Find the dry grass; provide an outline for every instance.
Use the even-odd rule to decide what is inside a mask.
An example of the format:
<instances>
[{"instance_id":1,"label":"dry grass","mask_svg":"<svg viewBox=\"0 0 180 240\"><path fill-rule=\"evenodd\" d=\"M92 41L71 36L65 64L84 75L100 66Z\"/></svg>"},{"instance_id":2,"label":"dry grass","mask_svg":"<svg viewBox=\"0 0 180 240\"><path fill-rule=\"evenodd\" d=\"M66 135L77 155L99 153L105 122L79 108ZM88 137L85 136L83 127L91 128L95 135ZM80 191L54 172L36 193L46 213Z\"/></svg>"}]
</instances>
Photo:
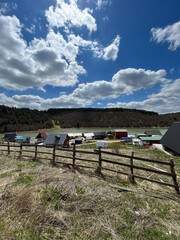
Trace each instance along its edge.
<instances>
[{"instance_id":1,"label":"dry grass","mask_svg":"<svg viewBox=\"0 0 180 240\"><path fill-rule=\"evenodd\" d=\"M69 240L80 239L124 239L137 239L141 240L150 239L180 239L180 212L179 203L172 201L162 200L128 192L119 192L109 186L109 182L135 189L152 191L177 197L172 189L163 187L159 185L146 182L138 181L136 186L132 185L124 176L106 172L104 178L94 174L94 171L86 170L74 170L62 167L50 167L48 160L43 163L29 161L21 159L16 159L11 156L0 156L0 224L1 240L22 240L61 239ZM137 149L134 155L150 157L151 159L166 158L157 152L152 152L145 149L141 150ZM121 153L126 154L131 154L132 148L121 148ZM95 158L91 155L85 156L80 154L78 157L89 158ZM177 170L180 176L179 164ZM69 154L67 151L61 154ZM65 158L60 160L67 161Z\"/></svg>"}]
</instances>

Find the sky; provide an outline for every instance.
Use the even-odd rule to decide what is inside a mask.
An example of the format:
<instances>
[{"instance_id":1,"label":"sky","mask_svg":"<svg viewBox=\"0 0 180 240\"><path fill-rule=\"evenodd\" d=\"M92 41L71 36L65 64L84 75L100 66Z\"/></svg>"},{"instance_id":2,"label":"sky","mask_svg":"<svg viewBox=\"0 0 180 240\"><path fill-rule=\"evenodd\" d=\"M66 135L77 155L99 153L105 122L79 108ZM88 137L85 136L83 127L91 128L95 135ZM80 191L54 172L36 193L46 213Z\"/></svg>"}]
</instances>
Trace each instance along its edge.
<instances>
[{"instance_id":1,"label":"sky","mask_svg":"<svg viewBox=\"0 0 180 240\"><path fill-rule=\"evenodd\" d=\"M0 105L20 108L25 107L32 109L45 110L51 108L117 108L115 107L140 109L162 113L180 112L180 0L170 0L24 0L4 1L0 0Z\"/></svg>"}]
</instances>

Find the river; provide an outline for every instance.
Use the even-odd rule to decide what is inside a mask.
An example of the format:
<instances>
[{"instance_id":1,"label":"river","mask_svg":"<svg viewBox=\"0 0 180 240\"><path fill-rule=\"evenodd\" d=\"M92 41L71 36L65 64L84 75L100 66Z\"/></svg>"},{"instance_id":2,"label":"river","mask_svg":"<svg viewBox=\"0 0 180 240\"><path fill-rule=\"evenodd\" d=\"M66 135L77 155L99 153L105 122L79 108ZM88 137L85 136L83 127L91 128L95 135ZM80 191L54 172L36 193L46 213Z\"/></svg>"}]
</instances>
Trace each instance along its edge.
<instances>
[{"instance_id":1,"label":"river","mask_svg":"<svg viewBox=\"0 0 180 240\"><path fill-rule=\"evenodd\" d=\"M89 132L93 132L106 131L106 132L110 131L114 131L114 129L122 129L122 127L117 127L115 128L67 128L55 129L51 129L43 130L44 131L48 134L58 133L56 134L65 133L78 133ZM161 131L162 135L164 135L168 128L126 128L127 132L128 130L128 135L133 135L137 133L137 134L144 133L145 130L150 130L154 129L159 130ZM42 131L42 130L39 130L35 131L21 132L17 132L15 133L19 136L31 137L36 137L39 132ZM0 138L2 138L4 135L5 134L0 134Z\"/></svg>"}]
</instances>

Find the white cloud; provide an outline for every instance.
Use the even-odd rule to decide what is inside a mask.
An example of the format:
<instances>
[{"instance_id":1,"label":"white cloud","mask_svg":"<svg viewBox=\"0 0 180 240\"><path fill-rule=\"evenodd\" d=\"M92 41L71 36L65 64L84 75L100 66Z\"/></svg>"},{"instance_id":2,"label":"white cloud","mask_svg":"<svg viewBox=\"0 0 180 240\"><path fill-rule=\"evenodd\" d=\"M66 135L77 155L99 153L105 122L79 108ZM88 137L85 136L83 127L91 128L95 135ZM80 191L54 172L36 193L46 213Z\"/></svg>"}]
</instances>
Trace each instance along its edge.
<instances>
[{"instance_id":1,"label":"white cloud","mask_svg":"<svg viewBox=\"0 0 180 240\"><path fill-rule=\"evenodd\" d=\"M2 2L4 3L0 3L0 14L4 14L8 12L12 9L13 10L17 9L17 4L15 3Z\"/></svg>"},{"instance_id":2,"label":"white cloud","mask_svg":"<svg viewBox=\"0 0 180 240\"><path fill-rule=\"evenodd\" d=\"M0 62L0 86L6 88L14 90L23 90L35 87L41 89L48 84L54 86L74 86L78 81L78 75L86 72L84 68L76 62L76 57L78 53L78 47L69 42L66 41L60 33L56 33L52 30L50 30L45 39L33 39L28 45L24 40L21 32L22 26L16 16L6 16L0 15L0 53L1 57Z\"/></svg>"},{"instance_id":3,"label":"white cloud","mask_svg":"<svg viewBox=\"0 0 180 240\"><path fill-rule=\"evenodd\" d=\"M1 104L3 104L7 106L15 107L19 108L24 107L32 109L37 109L41 110L51 108L67 108L84 107L88 105L92 104L92 101L81 99L77 98L70 94L71 95L62 95L56 98L49 99L45 99L38 96L32 95L15 95L11 97L9 97L4 94L0 94L1 102Z\"/></svg>"},{"instance_id":4,"label":"white cloud","mask_svg":"<svg viewBox=\"0 0 180 240\"><path fill-rule=\"evenodd\" d=\"M156 72L148 70L138 69L125 69L120 71L114 75L111 82L105 81L97 81L90 83L83 84L79 84L77 88L70 94L60 93L63 94L58 97L50 99L44 99L38 96L28 95L15 95L11 98L6 96L5 94L1 94L1 104L5 104L10 106L21 107L25 107L41 109L45 109L55 107L60 108L83 107L90 105L96 100L100 100L108 98L116 98L123 94L129 94L139 89L144 88L149 88L159 83L164 83L162 90L159 96L157 95L153 96L153 95L149 98L148 102L144 103L133 102L128 104L116 103L117 106L128 107L132 106L144 109L146 103L149 108L150 101L154 101L154 106L155 104L160 105L160 100L166 97L170 99L173 92L176 99L180 89L180 81L178 80L173 84L168 83L165 78L166 73L163 69ZM110 104L107 106L112 107L116 105Z\"/></svg>"},{"instance_id":5,"label":"white cloud","mask_svg":"<svg viewBox=\"0 0 180 240\"><path fill-rule=\"evenodd\" d=\"M103 21L108 21L109 20L108 16L104 16L103 19Z\"/></svg>"},{"instance_id":6,"label":"white cloud","mask_svg":"<svg viewBox=\"0 0 180 240\"><path fill-rule=\"evenodd\" d=\"M93 100L111 98L115 98L123 94L131 94L135 91L139 90L140 89L147 89L153 87L154 85L166 82L166 71L164 70L155 71L140 69L128 68L119 71L114 75L111 82L105 81L97 81L90 83L83 84L79 84L72 94L77 97L81 98L82 99L86 99Z\"/></svg>"},{"instance_id":7,"label":"white cloud","mask_svg":"<svg viewBox=\"0 0 180 240\"><path fill-rule=\"evenodd\" d=\"M152 36L152 40L157 41L157 43L164 42L168 42L169 44L169 49L172 50L176 50L179 46L180 48L180 21L170 25L169 25L164 28L152 28L151 30Z\"/></svg>"},{"instance_id":8,"label":"white cloud","mask_svg":"<svg viewBox=\"0 0 180 240\"><path fill-rule=\"evenodd\" d=\"M108 103L107 106L109 107L113 107L132 108L141 109L158 112L161 113L178 112L180 111L180 98L179 94L180 90L180 78L176 80L168 83L163 86L159 93L150 95L146 100L142 101L134 101L127 103L122 102L112 103Z\"/></svg>"},{"instance_id":9,"label":"white cloud","mask_svg":"<svg viewBox=\"0 0 180 240\"><path fill-rule=\"evenodd\" d=\"M103 7L111 4L111 1L109 0L97 0L96 6L96 10L99 10Z\"/></svg>"},{"instance_id":10,"label":"white cloud","mask_svg":"<svg viewBox=\"0 0 180 240\"><path fill-rule=\"evenodd\" d=\"M108 47L104 48L104 52L103 57L105 60L110 60L110 59L114 61L117 59L118 52L119 52L120 37L118 34L117 36L112 43L112 45L111 43Z\"/></svg>"},{"instance_id":11,"label":"white cloud","mask_svg":"<svg viewBox=\"0 0 180 240\"><path fill-rule=\"evenodd\" d=\"M44 11L47 18L48 24L49 22L50 27L59 27L57 28L68 26L74 26L79 27L86 26L90 32L98 30L97 29L96 21L95 19L92 15L92 10L88 9L90 8L86 8L83 10L79 9L77 5L77 1L75 0L70 0L70 1L69 5L67 2L66 4L64 0L57 0L57 4L56 7L50 6L48 10Z\"/></svg>"},{"instance_id":12,"label":"white cloud","mask_svg":"<svg viewBox=\"0 0 180 240\"><path fill-rule=\"evenodd\" d=\"M65 87L68 86L73 86L78 83L78 76L87 72L80 64L78 64L76 59L78 54L81 53L78 48L87 49L93 52L94 56L106 60L116 60L119 49L120 38L118 35L110 45L104 48L103 46L96 41L89 41L73 34L67 36L67 40L64 39L63 35L58 32L56 34L51 28L49 31L45 39L40 39L34 38L31 42L27 43L23 38L22 31L23 26L16 16L6 16L0 15L0 56L1 54L0 63L0 86L8 89L21 91L35 87L44 91L44 86L48 85Z\"/></svg>"},{"instance_id":13,"label":"white cloud","mask_svg":"<svg viewBox=\"0 0 180 240\"><path fill-rule=\"evenodd\" d=\"M37 27L33 24L31 24L30 28L25 27L25 30L30 33L33 34L35 33L35 28Z\"/></svg>"},{"instance_id":14,"label":"white cloud","mask_svg":"<svg viewBox=\"0 0 180 240\"><path fill-rule=\"evenodd\" d=\"M107 60L111 60L115 61L117 58L119 50L120 38L120 37L118 34L112 43L106 47L104 47L96 41L86 40L82 38L78 35L78 36L73 35L75 34L70 34L68 37L69 41L74 45L90 50L94 53L94 57L101 58L107 61Z\"/></svg>"}]
</instances>

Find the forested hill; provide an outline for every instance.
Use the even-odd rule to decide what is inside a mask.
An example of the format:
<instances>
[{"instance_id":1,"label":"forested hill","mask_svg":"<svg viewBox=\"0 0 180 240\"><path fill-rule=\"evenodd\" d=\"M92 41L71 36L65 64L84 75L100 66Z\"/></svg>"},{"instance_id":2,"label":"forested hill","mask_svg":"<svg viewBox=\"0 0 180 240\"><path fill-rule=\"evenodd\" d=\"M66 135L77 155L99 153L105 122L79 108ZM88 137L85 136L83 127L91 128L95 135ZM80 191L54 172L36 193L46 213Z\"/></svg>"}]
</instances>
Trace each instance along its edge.
<instances>
[{"instance_id":1,"label":"forested hill","mask_svg":"<svg viewBox=\"0 0 180 240\"><path fill-rule=\"evenodd\" d=\"M2 105L0 105L0 132L22 131L26 131L35 130L43 128L49 128L53 127L53 125L51 119L47 113L46 111L31 110L27 108L20 108L20 109L12 107L13 108Z\"/></svg>"},{"instance_id":2,"label":"forested hill","mask_svg":"<svg viewBox=\"0 0 180 240\"><path fill-rule=\"evenodd\" d=\"M108 108L104 109L90 108L64 109L50 109L46 111L31 110L27 108L23 108L19 109L17 108L0 105L0 132L23 131L36 130L41 129L52 128L54 121L56 125L60 125L62 128L79 127L113 127L111 128L120 127L124 128L127 127L169 127L172 123L176 121L180 121L180 113L167 114L159 115L158 113L142 110L131 109L115 108Z\"/></svg>"},{"instance_id":3,"label":"forested hill","mask_svg":"<svg viewBox=\"0 0 180 240\"><path fill-rule=\"evenodd\" d=\"M52 118L56 124L60 124L60 126L65 128L74 127L120 127L169 127L172 123L176 121L180 121L180 113L165 114L161 115L155 112L148 111L142 110L131 109L117 108L107 108L103 109L95 108L81 108L79 109L50 109L47 111Z\"/></svg>"}]
</instances>

